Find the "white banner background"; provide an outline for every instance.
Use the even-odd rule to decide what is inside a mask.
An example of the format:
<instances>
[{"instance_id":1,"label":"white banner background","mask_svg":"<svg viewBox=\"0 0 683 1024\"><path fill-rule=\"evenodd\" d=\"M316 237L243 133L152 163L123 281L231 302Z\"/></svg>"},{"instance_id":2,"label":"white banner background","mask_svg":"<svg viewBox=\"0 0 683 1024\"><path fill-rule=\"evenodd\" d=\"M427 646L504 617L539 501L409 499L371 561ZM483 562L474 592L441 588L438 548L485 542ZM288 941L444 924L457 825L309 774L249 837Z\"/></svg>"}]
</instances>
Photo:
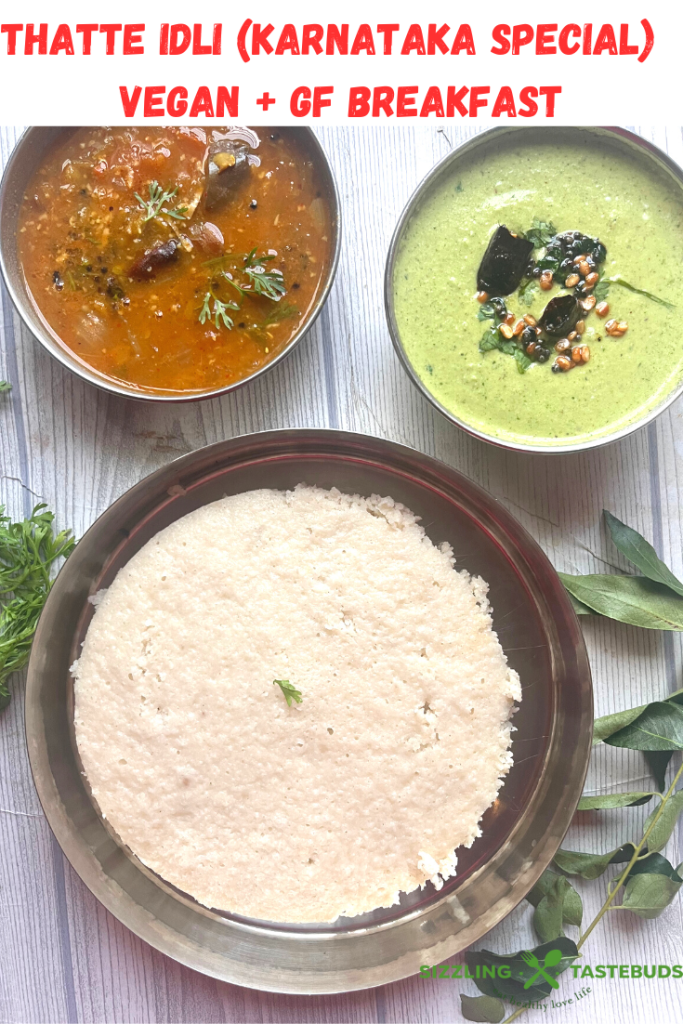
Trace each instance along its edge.
<instances>
[{"instance_id":1,"label":"white banner background","mask_svg":"<svg viewBox=\"0 0 683 1024\"><path fill-rule=\"evenodd\" d=\"M0 33L0 82L3 124L132 123L174 121L166 111L154 118L144 117L145 88L166 87L154 101L161 106L174 86L187 89L190 104L200 86L207 86L215 104L217 86L239 87L239 123L415 124L416 117L397 118L395 98L392 116L348 118L349 88L358 86L419 87L415 99L418 113L429 86L439 86L446 102L447 87L470 90L463 95L468 115L455 114L454 120L496 123L668 123L679 121L682 14L678 5L643 0L587 5L558 5L545 2L469 4L430 2L424 4L271 2L237 5L169 0L162 5L121 0L108 12L80 0L62 4L3 0L1 24L48 23L48 49L61 22L70 25L76 54L24 55L25 30L17 33L16 55L7 54L9 32ZM604 23L613 25L618 46L621 23L629 25L629 42L642 50L645 41L641 20L648 20L654 32L654 49L643 63L635 55L535 54L535 42L522 47L518 55L494 56L492 30L498 24L557 25L549 36L556 42L564 25L592 23L594 46ZM304 24L349 23L350 45L361 22L372 28L377 55L261 54L244 63L236 45L240 27L248 17L262 26L275 26L268 39L274 47L286 22L295 25L300 43ZM426 42L429 24L451 26L444 39L451 44L461 23L470 25L477 54L400 55L401 45L412 22L422 25ZM194 55L191 50L176 56L159 54L160 23L202 24L202 43L211 43L213 24L220 20L222 24L222 55ZM552 120L547 117L544 97L534 118L491 117L494 100L503 86L510 86L518 108L520 90L526 87L561 86ZM82 55L83 35L76 32L76 24L143 24L144 55L123 55L123 31L116 32L115 54L106 55L106 34L94 31L91 56ZM318 118L293 116L290 107L291 94L300 87L334 86L330 107L323 107ZM131 93L137 85L142 89L134 118L125 118L119 86ZM400 24L393 38L393 55L383 55L384 36L376 31L378 24ZM490 87L480 98L488 102L469 117L472 87ZM277 101L266 112L256 102L266 91ZM203 112L193 119L185 112L179 120L201 124L211 121ZM432 113L426 121L448 123ZM246 37L251 51L251 29Z\"/></svg>"}]
</instances>

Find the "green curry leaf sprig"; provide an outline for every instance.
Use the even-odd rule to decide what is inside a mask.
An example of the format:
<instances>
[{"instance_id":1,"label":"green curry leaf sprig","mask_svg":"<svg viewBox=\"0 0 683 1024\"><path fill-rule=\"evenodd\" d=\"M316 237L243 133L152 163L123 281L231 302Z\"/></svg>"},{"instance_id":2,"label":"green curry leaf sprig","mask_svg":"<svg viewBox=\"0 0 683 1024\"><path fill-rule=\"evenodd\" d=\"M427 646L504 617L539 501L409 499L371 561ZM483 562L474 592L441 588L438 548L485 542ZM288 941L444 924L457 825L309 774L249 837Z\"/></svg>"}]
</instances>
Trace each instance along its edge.
<instances>
[{"instance_id":1,"label":"green curry leaf sprig","mask_svg":"<svg viewBox=\"0 0 683 1024\"><path fill-rule=\"evenodd\" d=\"M6 681L12 673L23 668L28 659L33 638L39 617L52 585L51 570L59 559L68 557L75 544L69 530L55 534L53 527L54 516L42 503L34 508L30 517L22 521L13 522L4 512L4 507L0 505L0 710L4 710L11 700Z\"/></svg>"},{"instance_id":2,"label":"green curry leaf sprig","mask_svg":"<svg viewBox=\"0 0 683 1024\"><path fill-rule=\"evenodd\" d=\"M520 961L544 963L549 950L558 949L556 977L572 963L601 919L613 911L628 911L644 919L655 919L670 905L683 888L683 863L676 866L662 853L683 813L683 763L667 788L666 779L673 754L683 751L683 688L659 700L600 717L594 722L593 743L642 752L658 789L582 795L577 811L583 813L629 812L628 808L655 803L644 823L640 839L625 843L616 849L596 853L559 849L550 868L546 870L526 898L534 907L533 926L541 945L532 951L496 958L510 969L508 978L474 978L482 997L463 999L462 1012L466 1019L502 1021L505 1014L504 998L520 1006L507 1019L506 1024L520 1016L532 998L541 999L551 993L550 985L530 998ZM598 613L648 628L683 629L683 616L678 620L678 602L683 602L683 584L660 558L648 541L609 512L603 513L614 544L642 576L562 576L577 609L586 614ZM575 943L564 934L567 926L581 927L583 911L581 899L569 880L574 875L589 881L602 877L611 867L616 869L609 882L603 907ZM465 955L468 965L493 963L492 954L485 950ZM612 591L603 580L620 581Z\"/></svg>"},{"instance_id":3,"label":"green curry leaf sprig","mask_svg":"<svg viewBox=\"0 0 683 1024\"><path fill-rule=\"evenodd\" d=\"M552 869L546 870L525 898L534 906L533 927L541 944L532 950L499 957L486 950L465 954L471 971L478 965L509 967L508 978L494 977L473 978L483 997L463 999L462 1012L466 1019L502 1021L505 1013L504 998L520 1007L507 1018L506 1024L520 1016L530 1001L542 999L550 995L551 987L547 982L526 987L530 978L524 966L534 962L545 964L551 949L556 963L549 973L555 979L574 962L590 935L605 915L614 911L628 911L644 919L655 919L671 904L683 887L683 864L676 867L660 852L667 844L683 811L682 763L666 793L642 791L612 794L585 794L579 803L578 812L601 812L640 805L654 799L658 804L644 822L641 838L604 853L591 853L560 849L555 856ZM670 758L675 751L683 751L683 689L660 701L599 718L595 721L594 742L640 750L646 755L665 753ZM567 926L582 927L583 902L569 880L572 875L594 881L614 865L618 868L608 884L605 900L599 912L576 942L564 934Z\"/></svg>"},{"instance_id":4,"label":"green curry leaf sprig","mask_svg":"<svg viewBox=\"0 0 683 1024\"><path fill-rule=\"evenodd\" d=\"M665 794L651 793L614 794L613 798L630 798L631 807L642 803L644 796L657 798L659 803L646 819L641 839L636 843L628 843L618 849L601 854L591 854L560 850L554 860L555 866L566 875L580 875L585 878L597 878L612 864L627 864L611 881L607 898L600 912L581 938L580 947L608 910L627 909L645 918L657 918L673 900L683 884L680 865L676 868L659 852L665 847L683 810L683 789L677 788L683 774L682 764ZM683 751L683 710L669 699L663 702L657 702L621 713L626 719L636 712L636 717L625 726L618 728L618 714L596 720L596 732L603 737L599 742L649 752L666 750L670 756L676 751ZM599 810L617 805L607 799L600 805L597 797L586 797L583 810L588 804ZM617 894L623 889L622 903L616 903Z\"/></svg>"},{"instance_id":5,"label":"green curry leaf sprig","mask_svg":"<svg viewBox=\"0 0 683 1024\"><path fill-rule=\"evenodd\" d=\"M594 291L595 297L598 302L604 301L608 296L611 285L616 285L621 287L636 294L642 295L655 303L663 306L669 309L676 309L675 304L656 295L644 289L639 288L626 281L621 275L618 274L608 278L603 277L598 283Z\"/></svg>"},{"instance_id":6,"label":"green curry leaf sprig","mask_svg":"<svg viewBox=\"0 0 683 1024\"><path fill-rule=\"evenodd\" d=\"M619 551L639 570L642 575L598 574L576 575L558 573L571 598L578 614L597 614L643 628L683 631L683 585L657 555L652 545L636 531L622 522L606 510L604 515L612 540Z\"/></svg>"}]
</instances>

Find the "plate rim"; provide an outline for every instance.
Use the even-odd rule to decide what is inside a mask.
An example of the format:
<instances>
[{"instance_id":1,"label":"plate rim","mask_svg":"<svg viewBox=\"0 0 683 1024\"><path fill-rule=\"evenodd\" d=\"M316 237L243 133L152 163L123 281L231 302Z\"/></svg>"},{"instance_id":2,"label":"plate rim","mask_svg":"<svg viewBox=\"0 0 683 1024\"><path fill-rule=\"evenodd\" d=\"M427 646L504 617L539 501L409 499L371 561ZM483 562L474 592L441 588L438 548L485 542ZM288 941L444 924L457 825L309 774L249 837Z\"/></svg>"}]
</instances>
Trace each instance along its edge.
<instances>
[{"instance_id":1,"label":"plate rim","mask_svg":"<svg viewBox=\"0 0 683 1024\"><path fill-rule=\"evenodd\" d=\"M593 717L591 671L580 625L557 574L540 546L497 499L454 467L408 446L376 436L335 429L303 427L256 432L218 441L165 464L126 490L89 527L55 581L39 623L29 664L25 697L25 728L31 771L45 817L68 861L92 893L117 919L147 943L186 966L223 981L265 991L299 994L337 993L375 987L416 974L421 963L438 963L476 942L519 903L551 861L571 821L582 790L590 756ZM264 976L249 975L245 964L187 939L178 944L178 932L154 916L107 876L65 811L50 763L46 724L41 714L40 697L45 671L41 668L61 601L92 544L126 506L151 489L156 496L155 510L163 503L158 498L193 469L205 477L214 458L226 472L239 466L250 451L272 458L277 443L291 446L278 453L277 460L307 453L319 458L337 445L343 461L361 456L365 462L387 458L386 470L397 472L390 456L413 463L426 473L462 485L515 534L515 547L550 570L549 581L569 628L578 674L576 693L582 700L576 724L578 740L573 752L571 785L538 842L540 855L523 866L505 898L500 898L479 917L464 925L461 895L497 863L505 864L503 852L535 807L548 797L546 771L558 725L554 717L545 762L525 810L499 848L463 882L463 887L424 908L416 908L400 918L350 932L296 933L220 918L230 942L253 953L259 949L277 961ZM389 954L381 964L302 969L295 962L303 956L348 961L349 943L367 952L380 933L389 936ZM402 953L396 947L400 931L410 944ZM420 476L419 486L428 486ZM111 558L111 548L102 565Z\"/></svg>"}]
</instances>

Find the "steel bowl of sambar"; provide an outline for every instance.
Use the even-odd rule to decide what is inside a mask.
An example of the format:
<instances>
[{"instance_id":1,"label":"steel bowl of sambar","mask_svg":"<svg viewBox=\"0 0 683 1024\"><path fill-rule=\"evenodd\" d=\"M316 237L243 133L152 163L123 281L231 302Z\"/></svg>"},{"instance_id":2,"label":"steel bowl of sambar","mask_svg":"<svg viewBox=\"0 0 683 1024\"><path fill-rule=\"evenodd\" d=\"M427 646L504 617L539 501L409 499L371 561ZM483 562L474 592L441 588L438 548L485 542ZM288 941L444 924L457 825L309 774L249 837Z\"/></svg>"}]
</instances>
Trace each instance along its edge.
<instances>
[{"instance_id":1,"label":"steel bowl of sambar","mask_svg":"<svg viewBox=\"0 0 683 1024\"><path fill-rule=\"evenodd\" d=\"M250 382L283 360L313 325L330 292L339 257L341 234L339 197L330 164L313 130L306 128L185 127L175 126L30 127L21 137L6 167L0 190L0 266L11 297L24 323L52 356L84 380L116 395L162 402L189 401L222 395Z\"/></svg>"}]
</instances>

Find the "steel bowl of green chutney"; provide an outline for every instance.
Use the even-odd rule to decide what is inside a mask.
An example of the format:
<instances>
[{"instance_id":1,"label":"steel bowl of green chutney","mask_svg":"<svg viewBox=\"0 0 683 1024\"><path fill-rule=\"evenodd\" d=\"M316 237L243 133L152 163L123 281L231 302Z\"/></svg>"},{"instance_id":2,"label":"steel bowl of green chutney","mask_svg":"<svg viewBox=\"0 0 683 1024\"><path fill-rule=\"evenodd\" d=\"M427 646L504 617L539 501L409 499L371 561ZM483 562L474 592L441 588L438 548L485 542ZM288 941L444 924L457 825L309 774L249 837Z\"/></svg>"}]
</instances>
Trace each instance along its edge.
<instances>
[{"instance_id":1,"label":"steel bowl of green chutney","mask_svg":"<svg viewBox=\"0 0 683 1024\"><path fill-rule=\"evenodd\" d=\"M566 453L592 448L620 439L651 421L683 393L683 169L654 145L624 129L611 127L528 127L499 127L476 135L440 161L420 184L401 215L390 246L385 273L385 302L390 334L402 365L421 393L451 421L478 438L519 451Z\"/></svg>"}]
</instances>

